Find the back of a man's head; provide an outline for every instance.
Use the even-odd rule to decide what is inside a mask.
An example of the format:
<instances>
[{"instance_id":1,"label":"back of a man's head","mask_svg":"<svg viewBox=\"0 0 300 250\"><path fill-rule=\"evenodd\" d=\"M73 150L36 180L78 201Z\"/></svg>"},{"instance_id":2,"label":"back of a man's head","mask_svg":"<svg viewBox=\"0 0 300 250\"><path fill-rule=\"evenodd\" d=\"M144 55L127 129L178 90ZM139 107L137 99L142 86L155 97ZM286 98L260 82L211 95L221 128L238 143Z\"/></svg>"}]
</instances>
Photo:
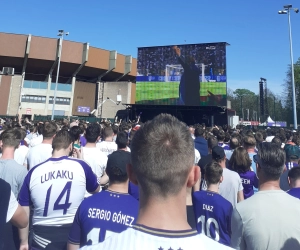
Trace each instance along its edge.
<instances>
[{"instance_id":1,"label":"back of a man's head","mask_svg":"<svg viewBox=\"0 0 300 250\"><path fill-rule=\"evenodd\" d=\"M56 134L57 130L57 126L55 122L46 122L44 125L43 132L42 132L44 140L45 139L49 139L51 138Z\"/></svg>"},{"instance_id":2,"label":"back of a man's head","mask_svg":"<svg viewBox=\"0 0 300 250\"><path fill-rule=\"evenodd\" d=\"M147 197L155 196L158 197L166 197L176 195L183 189L194 162L195 152L194 147L194 143L187 126L174 117L168 114L161 114L144 124L136 133L131 144L131 160L134 173L141 188L141 192Z\"/></svg>"},{"instance_id":3,"label":"back of a man's head","mask_svg":"<svg viewBox=\"0 0 300 250\"><path fill-rule=\"evenodd\" d=\"M299 188L300 186L300 167L293 167L288 173L288 177L290 182L290 186L293 188Z\"/></svg>"},{"instance_id":4,"label":"back of a man's head","mask_svg":"<svg viewBox=\"0 0 300 250\"><path fill-rule=\"evenodd\" d=\"M218 143L218 142L216 138L212 136L210 136L207 141L208 145L208 148L211 149L219 144Z\"/></svg>"},{"instance_id":5,"label":"back of a man's head","mask_svg":"<svg viewBox=\"0 0 300 250\"><path fill-rule=\"evenodd\" d=\"M87 128L86 131L85 136L88 143L95 143L100 135L101 129L99 124L95 123L91 123Z\"/></svg>"},{"instance_id":6,"label":"back of a man's head","mask_svg":"<svg viewBox=\"0 0 300 250\"><path fill-rule=\"evenodd\" d=\"M58 132L57 133L52 142L52 147L54 151L58 151L63 149L66 150L70 145L73 141L72 135L67 131L65 130L61 130Z\"/></svg>"},{"instance_id":7,"label":"back of a man's head","mask_svg":"<svg viewBox=\"0 0 300 250\"><path fill-rule=\"evenodd\" d=\"M264 141L263 135L262 132L259 131L255 133L255 138L258 144L259 143L260 143Z\"/></svg>"},{"instance_id":8,"label":"back of a man's head","mask_svg":"<svg viewBox=\"0 0 300 250\"><path fill-rule=\"evenodd\" d=\"M219 142L223 142L225 138L225 132L222 130L220 130L217 135L217 139Z\"/></svg>"},{"instance_id":9,"label":"back of a man's head","mask_svg":"<svg viewBox=\"0 0 300 250\"><path fill-rule=\"evenodd\" d=\"M195 137L198 137L203 136L203 135L205 131L202 127L203 126L200 126L196 127L196 128L194 132Z\"/></svg>"},{"instance_id":10,"label":"back of a man's head","mask_svg":"<svg viewBox=\"0 0 300 250\"><path fill-rule=\"evenodd\" d=\"M205 180L206 180L208 184L218 184L220 181L221 177L223 173L223 168L217 162L213 161L205 166Z\"/></svg>"},{"instance_id":11,"label":"back of a man's head","mask_svg":"<svg viewBox=\"0 0 300 250\"><path fill-rule=\"evenodd\" d=\"M230 146L231 150L233 150L239 147L240 146L240 142L238 137L232 137L230 140Z\"/></svg>"},{"instance_id":12,"label":"back of a man's head","mask_svg":"<svg viewBox=\"0 0 300 250\"><path fill-rule=\"evenodd\" d=\"M277 144L265 142L260 144L260 149L258 152L259 162L257 163L261 166L261 170L264 174L264 179L267 180L279 180L281 174L282 174L284 167L285 161L286 159L284 150L282 150Z\"/></svg>"},{"instance_id":13,"label":"back of a man's head","mask_svg":"<svg viewBox=\"0 0 300 250\"><path fill-rule=\"evenodd\" d=\"M127 147L129 139L128 141L128 134L125 132L120 132L117 134L116 143L118 147L118 149L123 149Z\"/></svg>"},{"instance_id":14,"label":"back of a man's head","mask_svg":"<svg viewBox=\"0 0 300 250\"><path fill-rule=\"evenodd\" d=\"M108 126L104 128L102 134L103 134L103 138L105 139L113 136L114 132L111 126Z\"/></svg>"},{"instance_id":15,"label":"back of a man's head","mask_svg":"<svg viewBox=\"0 0 300 250\"><path fill-rule=\"evenodd\" d=\"M11 128L6 130L2 133L1 134L2 143L3 149L7 148L8 147L12 147L16 149L20 144L21 140L21 136L22 136L19 130Z\"/></svg>"},{"instance_id":16,"label":"back of a man's head","mask_svg":"<svg viewBox=\"0 0 300 250\"><path fill-rule=\"evenodd\" d=\"M247 149L251 148L255 148L256 144L256 140L254 136L252 136L248 135L244 137L243 140L244 147Z\"/></svg>"}]
</instances>

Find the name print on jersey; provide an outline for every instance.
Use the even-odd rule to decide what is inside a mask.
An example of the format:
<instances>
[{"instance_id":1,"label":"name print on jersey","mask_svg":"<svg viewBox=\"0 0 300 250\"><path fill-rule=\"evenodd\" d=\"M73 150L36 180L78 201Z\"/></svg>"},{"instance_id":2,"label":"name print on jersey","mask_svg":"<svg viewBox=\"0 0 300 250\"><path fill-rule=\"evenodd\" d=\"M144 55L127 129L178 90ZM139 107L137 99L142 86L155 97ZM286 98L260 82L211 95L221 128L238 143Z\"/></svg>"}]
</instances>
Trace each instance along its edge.
<instances>
[{"instance_id":1,"label":"name print on jersey","mask_svg":"<svg viewBox=\"0 0 300 250\"><path fill-rule=\"evenodd\" d=\"M89 218L98 219L109 221L111 220L112 222L126 225L127 226L131 227L133 226L132 223L133 223L135 218L131 216L124 214L120 213L122 212L117 213L113 212L115 213L111 214L111 211L106 210L102 210L94 208L89 208L88 211L88 216Z\"/></svg>"},{"instance_id":2,"label":"name print on jersey","mask_svg":"<svg viewBox=\"0 0 300 250\"><path fill-rule=\"evenodd\" d=\"M213 212L213 208L215 207L209 205L203 204L203 209L208 211Z\"/></svg>"},{"instance_id":3,"label":"name print on jersey","mask_svg":"<svg viewBox=\"0 0 300 250\"><path fill-rule=\"evenodd\" d=\"M56 179L64 179L73 180L73 172L66 170L59 170L55 171L49 172L41 176L41 183L44 183L51 180Z\"/></svg>"}]
</instances>

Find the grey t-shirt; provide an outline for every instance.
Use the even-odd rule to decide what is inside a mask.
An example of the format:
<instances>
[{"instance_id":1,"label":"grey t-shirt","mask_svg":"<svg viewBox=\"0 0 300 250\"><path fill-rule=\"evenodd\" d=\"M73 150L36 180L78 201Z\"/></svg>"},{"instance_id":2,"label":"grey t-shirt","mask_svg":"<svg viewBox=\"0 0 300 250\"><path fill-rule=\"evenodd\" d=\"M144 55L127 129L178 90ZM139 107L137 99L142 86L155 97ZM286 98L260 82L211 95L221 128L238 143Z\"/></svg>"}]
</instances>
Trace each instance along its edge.
<instances>
[{"instance_id":1,"label":"grey t-shirt","mask_svg":"<svg viewBox=\"0 0 300 250\"><path fill-rule=\"evenodd\" d=\"M232 214L231 229L232 227L231 245L234 249L241 250L287 250L300 249L300 200L288 194L281 190L271 190L269 191L260 191L246 200L238 203Z\"/></svg>"},{"instance_id":2,"label":"grey t-shirt","mask_svg":"<svg viewBox=\"0 0 300 250\"><path fill-rule=\"evenodd\" d=\"M224 197L226 199L231 203L233 207L235 207L237 203L237 195L238 191L244 190L243 189L242 183L240 177L237 173L226 168L223 168L223 181L220 185L219 187L219 191L220 195Z\"/></svg>"},{"instance_id":3,"label":"grey t-shirt","mask_svg":"<svg viewBox=\"0 0 300 250\"><path fill-rule=\"evenodd\" d=\"M17 163L15 160L11 159L8 160L0 159L0 177L11 185L11 189L14 194L16 198L18 198L20 190L23 184L25 178L27 174L27 168Z\"/></svg>"}]
</instances>

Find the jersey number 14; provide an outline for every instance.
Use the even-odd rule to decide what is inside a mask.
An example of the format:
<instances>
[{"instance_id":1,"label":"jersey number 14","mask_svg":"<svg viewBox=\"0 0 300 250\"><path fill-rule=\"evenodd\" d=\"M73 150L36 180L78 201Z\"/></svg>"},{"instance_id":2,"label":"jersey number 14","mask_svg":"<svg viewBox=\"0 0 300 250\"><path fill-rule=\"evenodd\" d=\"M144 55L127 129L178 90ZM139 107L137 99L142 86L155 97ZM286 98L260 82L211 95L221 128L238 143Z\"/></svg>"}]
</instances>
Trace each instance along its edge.
<instances>
[{"instance_id":1,"label":"jersey number 14","mask_svg":"<svg viewBox=\"0 0 300 250\"><path fill-rule=\"evenodd\" d=\"M56 200L53 207L53 211L58 210L63 210L63 214L65 215L66 214L68 209L71 205L73 203L69 203L70 194L72 183L72 181L68 181L65 186ZM45 203L43 216L47 218L49 205L51 195L52 185L51 185L47 191L47 193ZM66 198L64 203L62 204L60 204L61 201L65 194L66 194Z\"/></svg>"}]
</instances>

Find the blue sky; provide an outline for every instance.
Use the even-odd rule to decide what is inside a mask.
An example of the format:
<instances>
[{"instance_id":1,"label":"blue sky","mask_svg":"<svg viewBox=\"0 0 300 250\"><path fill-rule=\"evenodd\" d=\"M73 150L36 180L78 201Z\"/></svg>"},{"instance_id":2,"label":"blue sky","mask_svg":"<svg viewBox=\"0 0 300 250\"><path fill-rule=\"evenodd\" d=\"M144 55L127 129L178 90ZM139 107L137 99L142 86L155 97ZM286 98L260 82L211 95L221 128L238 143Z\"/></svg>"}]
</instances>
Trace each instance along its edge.
<instances>
[{"instance_id":1,"label":"blue sky","mask_svg":"<svg viewBox=\"0 0 300 250\"><path fill-rule=\"evenodd\" d=\"M149 1L137 0L54 0L50 1L32 0L1 0L1 6L2 12L0 16L1 25L0 32L28 34L49 37L55 37L59 28L70 32L68 39L80 42L88 42L93 46L109 50L116 50L122 54L130 54L136 57L137 53L137 47L188 43L227 42L232 45L227 48L228 87L232 89L241 88L247 88L258 94L258 82L260 77L268 78L268 87L277 94L282 94L287 66L290 62L289 52L288 23L287 15L278 15L277 12L286 4L292 4L300 9L300 2L296 0L251 0L246 1L238 0L172 0L153 0ZM294 55L295 61L300 57L300 32L295 32L300 30L300 15L293 12L291 16L293 32Z\"/></svg>"}]
</instances>

